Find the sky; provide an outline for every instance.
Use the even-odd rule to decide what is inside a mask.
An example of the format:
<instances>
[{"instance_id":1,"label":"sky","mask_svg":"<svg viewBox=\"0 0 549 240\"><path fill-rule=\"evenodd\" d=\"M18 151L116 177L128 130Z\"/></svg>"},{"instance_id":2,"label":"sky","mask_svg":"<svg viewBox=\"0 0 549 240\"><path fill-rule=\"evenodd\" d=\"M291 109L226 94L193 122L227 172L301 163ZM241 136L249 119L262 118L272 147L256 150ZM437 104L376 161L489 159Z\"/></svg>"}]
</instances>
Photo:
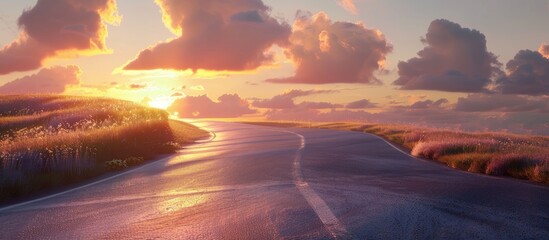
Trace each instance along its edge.
<instances>
[{"instance_id":1,"label":"sky","mask_svg":"<svg viewBox=\"0 0 549 240\"><path fill-rule=\"evenodd\" d=\"M428 0L419 1L389 0L240 0L233 1L196 0L2 0L0 4L0 45L4 46L0 52L0 94L42 93L101 96L125 99L165 109L181 117L222 118L316 121L359 121L405 123L470 130L490 130L549 134L549 31L549 0L506 0L462 1Z\"/></svg>"}]
</instances>

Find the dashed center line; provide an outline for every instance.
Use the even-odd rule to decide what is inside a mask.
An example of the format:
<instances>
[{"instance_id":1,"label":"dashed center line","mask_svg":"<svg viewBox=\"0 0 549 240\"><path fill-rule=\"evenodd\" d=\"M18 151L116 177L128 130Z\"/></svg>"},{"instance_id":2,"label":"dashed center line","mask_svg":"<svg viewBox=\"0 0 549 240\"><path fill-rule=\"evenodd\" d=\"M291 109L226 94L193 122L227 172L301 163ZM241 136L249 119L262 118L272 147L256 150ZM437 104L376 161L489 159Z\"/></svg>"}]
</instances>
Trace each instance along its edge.
<instances>
[{"instance_id":1,"label":"dashed center line","mask_svg":"<svg viewBox=\"0 0 549 240\"><path fill-rule=\"evenodd\" d=\"M298 149L293 162L293 174L295 185L317 215L329 233L336 239L346 239L350 238L346 229L337 218L326 203L303 178L301 168L301 160L304 149L306 145L305 137L303 135L289 131L282 131L298 136L301 141L299 149Z\"/></svg>"}]
</instances>

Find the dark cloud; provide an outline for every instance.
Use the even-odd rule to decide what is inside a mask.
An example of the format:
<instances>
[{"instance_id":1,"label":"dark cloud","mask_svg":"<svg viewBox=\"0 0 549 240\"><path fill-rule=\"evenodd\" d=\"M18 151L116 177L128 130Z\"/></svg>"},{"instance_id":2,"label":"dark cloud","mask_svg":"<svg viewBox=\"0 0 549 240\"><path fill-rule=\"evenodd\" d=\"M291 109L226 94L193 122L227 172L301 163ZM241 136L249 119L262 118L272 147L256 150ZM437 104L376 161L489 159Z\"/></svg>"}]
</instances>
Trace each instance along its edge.
<instances>
[{"instance_id":1,"label":"dark cloud","mask_svg":"<svg viewBox=\"0 0 549 240\"><path fill-rule=\"evenodd\" d=\"M184 96L184 94L177 92L173 94L172 93L171 97L180 97Z\"/></svg>"},{"instance_id":2,"label":"dark cloud","mask_svg":"<svg viewBox=\"0 0 549 240\"><path fill-rule=\"evenodd\" d=\"M418 53L418 56L398 64L398 69L399 77L393 84L401 86L401 89L410 90L415 90L419 89L428 90L434 90L454 92L481 92L491 83L491 79L502 73L499 69L501 65L493 54L487 51L485 36L479 31L461 27L460 25L444 19L439 19L431 22L427 33L422 42L426 44L426 47Z\"/></svg>"},{"instance_id":3,"label":"dark cloud","mask_svg":"<svg viewBox=\"0 0 549 240\"><path fill-rule=\"evenodd\" d=\"M266 80L275 83L293 83L316 84L341 83L381 83L374 76L375 71L382 70L382 64L385 60L387 54L391 52L392 48L380 31L372 29L367 29L362 23L332 22L325 13L319 13L313 16L301 12L294 24L293 32L290 38L291 45L286 49L285 54L296 64L296 74L292 77Z\"/></svg>"},{"instance_id":4,"label":"dark cloud","mask_svg":"<svg viewBox=\"0 0 549 240\"><path fill-rule=\"evenodd\" d=\"M36 74L17 79L6 84L0 87L0 94L56 94L63 93L68 85L78 85L80 82L81 69L77 66L54 66L54 67L42 69Z\"/></svg>"},{"instance_id":5,"label":"dark cloud","mask_svg":"<svg viewBox=\"0 0 549 240\"><path fill-rule=\"evenodd\" d=\"M501 78L497 80L497 90L505 94L545 95L549 95L549 59L544 57L541 53L529 50L520 50L515 56L515 57L506 64L507 76Z\"/></svg>"},{"instance_id":6,"label":"dark cloud","mask_svg":"<svg viewBox=\"0 0 549 240\"><path fill-rule=\"evenodd\" d=\"M274 96L273 98L269 99L258 100L254 101L252 105L257 108L282 109L296 108L297 106L294 101L295 98L313 95L319 94L336 93L340 91L334 90L291 90L282 94ZM328 106L324 103L316 103L317 107L321 105ZM316 105L309 101L306 105L312 106Z\"/></svg>"},{"instance_id":7,"label":"dark cloud","mask_svg":"<svg viewBox=\"0 0 549 240\"><path fill-rule=\"evenodd\" d=\"M239 117L243 115L256 113L256 111L251 109L249 103L235 94L225 94L218 98L217 102L213 101L205 95L199 96L189 96L175 100L173 104L167 110L174 113L177 112L179 117L184 118L230 118Z\"/></svg>"},{"instance_id":8,"label":"dark cloud","mask_svg":"<svg viewBox=\"0 0 549 240\"><path fill-rule=\"evenodd\" d=\"M143 51L133 60L123 68L127 70L143 70L156 69L195 70L199 69L214 70L227 70L238 71L255 69L265 64L273 63L273 55L267 52L274 45L286 45L291 31L290 26L279 22L269 14L269 8L260 0L219 1L215 0L156 0L157 4L161 7L166 25L180 36L175 39L164 42Z\"/></svg>"},{"instance_id":9,"label":"dark cloud","mask_svg":"<svg viewBox=\"0 0 549 240\"><path fill-rule=\"evenodd\" d=\"M525 112L530 111L549 112L549 98L536 98L513 95L489 94L471 94L466 97L459 98L455 108L457 111L474 112Z\"/></svg>"},{"instance_id":10,"label":"dark cloud","mask_svg":"<svg viewBox=\"0 0 549 240\"><path fill-rule=\"evenodd\" d=\"M419 101L418 101L414 103L410 106L409 107L413 109L420 109L439 108L446 104L450 102L447 99L443 98L436 101L429 100Z\"/></svg>"},{"instance_id":11,"label":"dark cloud","mask_svg":"<svg viewBox=\"0 0 549 240\"><path fill-rule=\"evenodd\" d=\"M362 99L354 102L348 103L345 107L349 109L360 109L369 108L373 108L377 107L377 104L373 103L370 101L366 99Z\"/></svg>"},{"instance_id":12,"label":"dark cloud","mask_svg":"<svg viewBox=\"0 0 549 240\"><path fill-rule=\"evenodd\" d=\"M25 71L37 69L43 65L44 60L61 54L68 55L103 53L108 50L105 44L107 29L105 23L116 23L118 19L115 0L38 0L35 6L23 12L19 19L18 23L22 31L18 39L0 49L0 75L18 71Z\"/></svg>"}]
</instances>

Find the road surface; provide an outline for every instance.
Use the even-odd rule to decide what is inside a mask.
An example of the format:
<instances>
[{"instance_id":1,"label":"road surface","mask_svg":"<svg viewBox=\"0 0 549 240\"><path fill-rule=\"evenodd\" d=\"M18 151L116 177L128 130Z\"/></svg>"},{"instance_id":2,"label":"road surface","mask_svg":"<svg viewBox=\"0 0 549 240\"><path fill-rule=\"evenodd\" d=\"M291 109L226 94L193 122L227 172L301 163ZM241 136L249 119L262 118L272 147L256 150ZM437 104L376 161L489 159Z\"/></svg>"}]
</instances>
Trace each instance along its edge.
<instances>
[{"instance_id":1,"label":"road surface","mask_svg":"<svg viewBox=\"0 0 549 240\"><path fill-rule=\"evenodd\" d=\"M434 239L549 239L549 187L540 186L517 180L489 177L453 170L439 164L413 158L399 151L375 136L354 132L326 130L277 128L218 122L201 122L197 124L216 133L216 138L209 142L192 145L172 156L112 177L38 200L0 209L0 239L279 239Z\"/></svg>"}]
</instances>

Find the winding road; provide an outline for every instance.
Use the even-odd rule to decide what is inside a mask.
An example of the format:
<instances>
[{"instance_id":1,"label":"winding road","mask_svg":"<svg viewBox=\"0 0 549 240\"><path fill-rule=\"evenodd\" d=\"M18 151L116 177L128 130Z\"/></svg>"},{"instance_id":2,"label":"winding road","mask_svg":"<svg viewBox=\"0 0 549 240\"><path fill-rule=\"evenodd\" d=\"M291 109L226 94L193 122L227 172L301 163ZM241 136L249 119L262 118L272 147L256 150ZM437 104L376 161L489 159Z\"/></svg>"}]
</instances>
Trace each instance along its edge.
<instances>
[{"instance_id":1,"label":"winding road","mask_svg":"<svg viewBox=\"0 0 549 240\"><path fill-rule=\"evenodd\" d=\"M312 129L275 128L233 123L211 122L194 123L217 134L213 140L188 146L176 154L134 169L71 190L28 202L0 208L0 239L285 239L544 239L549 239L549 188L518 180L490 177L453 170L439 164L414 158L400 151L376 136L354 132Z\"/></svg>"}]
</instances>

